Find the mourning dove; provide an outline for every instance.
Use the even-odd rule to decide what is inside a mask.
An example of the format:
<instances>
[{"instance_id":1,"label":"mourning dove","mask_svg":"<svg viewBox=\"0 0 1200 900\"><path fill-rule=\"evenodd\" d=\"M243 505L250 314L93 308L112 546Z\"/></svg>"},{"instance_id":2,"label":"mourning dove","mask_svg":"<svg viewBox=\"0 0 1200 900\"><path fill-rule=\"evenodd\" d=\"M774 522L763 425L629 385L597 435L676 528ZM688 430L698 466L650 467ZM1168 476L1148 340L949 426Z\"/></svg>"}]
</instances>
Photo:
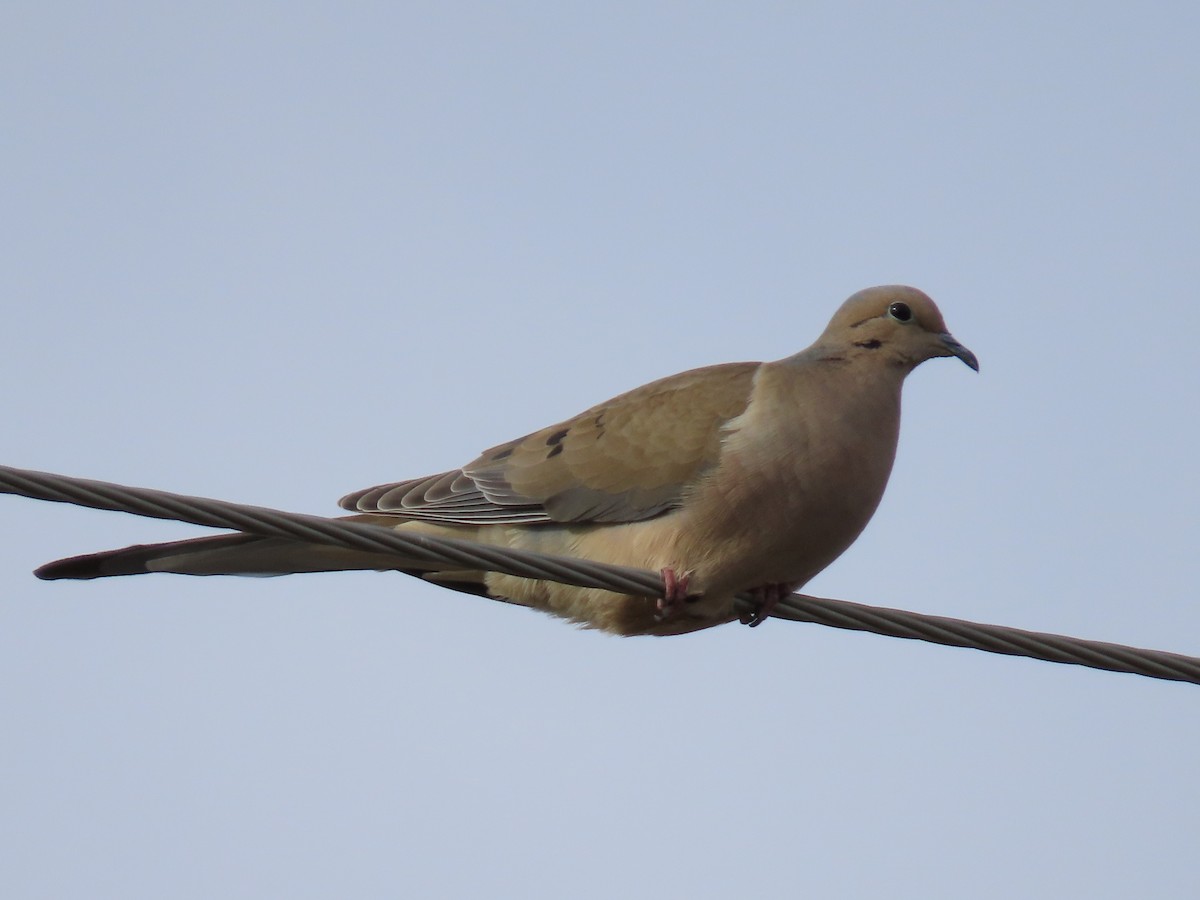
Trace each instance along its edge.
<instances>
[{"instance_id":1,"label":"mourning dove","mask_svg":"<svg viewBox=\"0 0 1200 900\"><path fill-rule=\"evenodd\" d=\"M933 300L910 286L883 286L863 290L845 301L814 345L781 361L725 364L685 372L644 385L548 428L493 448L458 470L362 490L341 499L356 521L662 572L665 597L654 599L479 571L430 571L428 566L364 552L240 534L137 546L54 562L38 570L38 577L83 579L150 572L263 575L358 569L399 570L440 585L538 609L583 625L625 635L684 633L734 620L734 595L747 591L759 597L758 624L780 597L806 583L847 549L865 527L880 501L892 467L899 432L901 386L907 374L928 358L954 356L978 371L977 358L949 334Z\"/></svg>"}]
</instances>

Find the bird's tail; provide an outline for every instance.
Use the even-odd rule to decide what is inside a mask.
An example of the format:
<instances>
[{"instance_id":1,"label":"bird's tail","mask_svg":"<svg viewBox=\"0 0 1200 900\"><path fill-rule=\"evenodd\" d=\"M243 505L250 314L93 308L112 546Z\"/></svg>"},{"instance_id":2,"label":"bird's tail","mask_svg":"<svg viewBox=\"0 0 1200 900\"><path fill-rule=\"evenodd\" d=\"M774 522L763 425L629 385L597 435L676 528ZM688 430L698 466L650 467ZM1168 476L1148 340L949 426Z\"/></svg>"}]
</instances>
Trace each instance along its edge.
<instances>
[{"instance_id":1,"label":"bird's tail","mask_svg":"<svg viewBox=\"0 0 1200 900\"><path fill-rule=\"evenodd\" d=\"M34 574L42 580L72 579L85 580L105 577L162 572L192 575L234 575L263 577L297 573L362 569L369 570L405 569L403 562L391 556L278 538L261 537L245 534L229 534L165 543L138 545L58 560L38 568Z\"/></svg>"},{"instance_id":2,"label":"bird's tail","mask_svg":"<svg viewBox=\"0 0 1200 900\"><path fill-rule=\"evenodd\" d=\"M380 554L288 539L237 533L163 543L138 545L58 560L38 568L34 574L42 580L74 579L82 580L157 572L191 575L228 575L268 577L290 574L355 570L398 571L455 590L482 596L491 596L484 583L485 573L479 571L437 569L422 561L408 561L393 554ZM443 536L472 537L474 529L449 529L435 524L414 522L399 523L392 517L357 515L345 519Z\"/></svg>"}]
</instances>

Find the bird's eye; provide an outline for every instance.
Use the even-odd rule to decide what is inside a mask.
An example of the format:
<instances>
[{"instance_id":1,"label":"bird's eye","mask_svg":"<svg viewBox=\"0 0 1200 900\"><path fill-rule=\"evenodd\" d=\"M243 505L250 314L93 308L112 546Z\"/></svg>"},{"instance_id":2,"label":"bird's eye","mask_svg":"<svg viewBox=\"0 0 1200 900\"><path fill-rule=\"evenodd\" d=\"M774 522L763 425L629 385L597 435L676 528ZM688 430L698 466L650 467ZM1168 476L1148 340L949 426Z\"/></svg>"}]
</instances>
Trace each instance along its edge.
<instances>
[{"instance_id":1,"label":"bird's eye","mask_svg":"<svg viewBox=\"0 0 1200 900\"><path fill-rule=\"evenodd\" d=\"M902 302L894 302L888 308L888 313L891 317L900 322L907 322L911 320L912 314L910 307L906 304Z\"/></svg>"}]
</instances>

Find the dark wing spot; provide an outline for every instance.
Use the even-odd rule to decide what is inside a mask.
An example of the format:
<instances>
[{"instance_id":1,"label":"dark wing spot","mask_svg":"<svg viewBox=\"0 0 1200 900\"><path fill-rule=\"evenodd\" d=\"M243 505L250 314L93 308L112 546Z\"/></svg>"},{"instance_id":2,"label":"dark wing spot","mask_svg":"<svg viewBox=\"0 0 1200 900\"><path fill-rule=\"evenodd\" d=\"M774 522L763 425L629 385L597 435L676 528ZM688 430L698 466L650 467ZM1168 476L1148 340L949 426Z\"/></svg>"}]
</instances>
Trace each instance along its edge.
<instances>
[{"instance_id":1,"label":"dark wing spot","mask_svg":"<svg viewBox=\"0 0 1200 900\"><path fill-rule=\"evenodd\" d=\"M867 349L877 349L882 346L882 342L877 339L869 339L869 340L858 342L854 342L854 346Z\"/></svg>"},{"instance_id":2,"label":"dark wing spot","mask_svg":"<svg viewBox=\"0 0 1200 900\"><path fill-rule=\"evenodd\" d=\"M563 445L560 443L554 445L550 452L547 454L546 459L550 459L561 453L563 450Z\"/></svg>"},{"instance_id":3,"label":"dark wing spot","mask_svg":"<svg viewBox=\"0 0 1200 900\"><path fill-rule=\"evenodd\" d=\"M565 428L551 434L546 440L546 444L552 446L558 446L568 433L569 429Z\"/></svg>"},{"instance_id":4,"label":"dark wing spot","mask_svg":"<svg viewBox=\"0 0 1200 900\"><path fill-rule=\"evenodd\" d=\"M496 453L491 457L491 461L499 461L507 458L512 455L514 451L514 447L509 447Z\"/></svg>"}]
</instances>

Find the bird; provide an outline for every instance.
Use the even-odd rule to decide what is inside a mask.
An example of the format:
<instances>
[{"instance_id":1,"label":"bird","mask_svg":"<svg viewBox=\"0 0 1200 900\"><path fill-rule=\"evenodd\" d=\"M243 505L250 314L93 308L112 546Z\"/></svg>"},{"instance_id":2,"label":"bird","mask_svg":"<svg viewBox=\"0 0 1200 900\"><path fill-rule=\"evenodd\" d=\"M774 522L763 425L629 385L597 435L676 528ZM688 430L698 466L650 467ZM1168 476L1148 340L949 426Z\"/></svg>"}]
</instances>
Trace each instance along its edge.
<instances>
[{"instance_id":1,"label":"bird","mask_svg":"<svg viewBox=\"0 0 1200 900\"><path fill-rule=\"evenodd\" d=\"M687 371L645 384L563 421L485 451L462 468L355 491L339 501L351 520L408 531L658 571L664 584L661 597L651 598L483 571L433 569L428 563L282 538L232 534L123 548L58 560L36 570L43 580L81 579L160 572L196 575L271 575L365 569L400 571L444 587L539 610L583 626L621 635L677 635L739 620L754 626L765 620L782 597L803 586L849 548L873 517L892 471L899 434L902 386L907 375L928 359L953 356L978 372L977 357L950 334L935 301L913 286L887 285L860 290L844 301L812 346L777 361L725 363ZM756 599L755 612L738 614L734 598L744 592Z\"/></svg>"}]
</instances>

